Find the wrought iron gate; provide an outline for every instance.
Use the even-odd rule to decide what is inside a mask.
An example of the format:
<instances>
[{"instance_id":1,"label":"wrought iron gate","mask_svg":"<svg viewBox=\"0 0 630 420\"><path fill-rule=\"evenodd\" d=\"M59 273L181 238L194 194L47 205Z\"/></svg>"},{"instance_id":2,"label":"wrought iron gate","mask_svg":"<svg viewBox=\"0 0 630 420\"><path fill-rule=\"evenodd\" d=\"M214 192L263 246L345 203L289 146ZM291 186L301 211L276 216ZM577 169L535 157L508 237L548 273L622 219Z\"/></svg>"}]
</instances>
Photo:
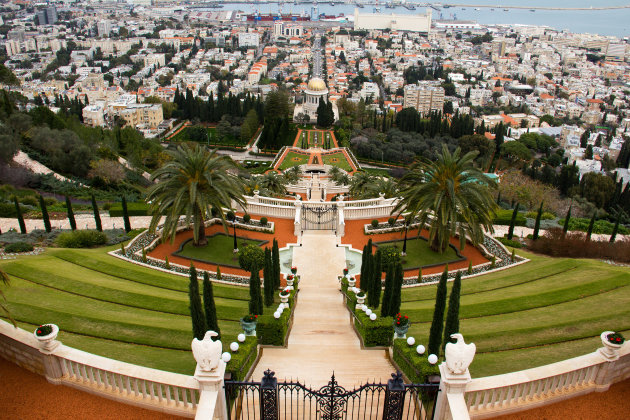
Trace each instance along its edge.
<instances>
[{"instance_id":1,"label":"wrought iron gate","mask_svg":"<svg viewBox=\"0 0 630 420\"><path fill-rule=\"evenodd\" d=\"M228 403L228 417L234 420L241 419L278 420L290 419L343 420L351 419L396 420L408 419L433 420L435 404L440 384L404 384L401 373L393 374L387 384L367 383L349 392L338 384L333 374L327 385L317 390L310 389L298 382L278 382L272 371L266 370L261 382L249 382L225 381L225 390Z\"/></svg>"},{"instance_id":2,"label":"wrought iron gate","mask_svg":"<svg viewBox=\"0 0 630 420\"><path fill-rule=\"evenodd\" d=\"M335 231L337 228L337 223L338 211L336 205L308 205L306 204L302 206L301 213L301 222L302 230L331 230Z\"/></svg>"}]
</instances>

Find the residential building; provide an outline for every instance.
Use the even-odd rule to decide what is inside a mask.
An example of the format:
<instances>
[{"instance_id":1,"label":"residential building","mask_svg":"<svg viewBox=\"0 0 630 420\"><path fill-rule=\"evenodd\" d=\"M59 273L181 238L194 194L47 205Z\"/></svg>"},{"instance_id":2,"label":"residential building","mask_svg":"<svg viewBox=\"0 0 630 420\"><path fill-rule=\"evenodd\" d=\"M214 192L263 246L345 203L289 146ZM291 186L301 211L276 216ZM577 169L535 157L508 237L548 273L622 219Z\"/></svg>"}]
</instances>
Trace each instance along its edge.
<instances>
[{"instance_id":1,"label":"residential building","mask_svg":"<svg viewBox=\"0 0 630 420\"><path fill-rule=\"evenodd\" d=\"M425 115L433 111L442 111L444 103L444 89L438 84L427 82L420 82L417 84L409 84L404 87L404 108L412 107L416 109L421 115Z\"/></svg>"}]
</instances>

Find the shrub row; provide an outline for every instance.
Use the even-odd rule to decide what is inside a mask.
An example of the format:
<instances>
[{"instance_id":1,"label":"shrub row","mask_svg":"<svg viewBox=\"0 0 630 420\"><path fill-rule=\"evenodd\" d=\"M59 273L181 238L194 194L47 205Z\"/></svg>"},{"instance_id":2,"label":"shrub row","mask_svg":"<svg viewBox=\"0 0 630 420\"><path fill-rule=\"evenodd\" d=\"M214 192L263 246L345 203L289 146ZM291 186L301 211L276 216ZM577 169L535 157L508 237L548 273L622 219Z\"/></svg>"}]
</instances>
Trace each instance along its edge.
<instances>
[{"instance_id":1,"label":"shrub row","mask_svg":"<svg viewBox=\"0 0 630 420\"><path fill-rule=\"evenodd\" d=\"M428 362L426 353L422 356L417 353L416 346L410 346L407 344L405 339L393 339L393 359L411 382L416 383L426 383L430 375L439 375L439 371L438 364L432 365Z\"/></svg>"},{"instance_id":2,"label":"shrub row","mask_svg":"<svg viewBox=\"0 0 630 420\"><path fill-rule=\"evenodd\" d=\"M244 380L246 375L257 357L257 339L251 336L246 338L245 342L239 344L239 348L238 352L231 352L232 357L226 368L227 372L231 373L232 380L240 381ZM228 343L224 343L225 346Z\"/></svg>"},{"instance_id":3,"label":"shrub row","mask_svg":"<svg viewBox=\"0 0 630 420\"><path fill-rule=\"evenodd\" d=\"M364 346L368 347L377 346L390 346L394 332L392 327L393 321L391 317L387 317L383 318L379 317L373 321L361 310L355 309L356 305L356 298L354 293L347 290L347 280L342 279L342 290L345 281L345 287L346 303L349 309L355 316L354 324L357 330L362 337Z\"/></svg>"},{"instance_id":4,"label":"shrub row","mask_svg":"<svg viewBox=\"0 0 630 420\"><path fill-rule=\"evenodd\" d=\"M502 237L498 237L494 238L496 239L504 245L507 246L515 248L522 248L523 245L518 241L516 240L510 240L506 238Z\"/></svg>"},{"instance_id":5,"label":"shrub row","mask_svg":"<svg viewBox=\"0 0 630 420\"><path fill-rule=\"evenodd\" d=\"M555 257L588 258L607 259L619 262L630 263L630 239L619 239L613 243L606 241L586 241L586 234L579 232L570 232L563 236L562 229L551 229L535 241L531 241L528 248L535 252L541 253Z\"/></svg>"},{"instance_id":6,"label":"shrub row","mask_svg":"<svg viewBox=\"0 0 630 420\"><path fill-rule=\"evenodd\" d=\"M283 346L287 334L292 313L295 307L295 298L298 288L298 284L297 280L294 284L294 289L291 293L288 300L289 306L288 310L285 309L279 319L274 318L273 313L259 316L256 330L260 344L266 345ZM270 311L273 307L265 309Z\"/></svg>"},{"instance_id":7,"label":"shrub row","mask_svg":"<svg viewBox=\"0 0 630 420\"><path fill-rule=\"evenodd\" d=\"M87 248L106 244L108 239L107 235L105 233L94 230L78 230L70 232L64 232L58 236L56 242L59 247L68 248Z\"/></svg>"},{"instance_id":8,"label":"shrub row","mask_svg":"<svg viewBox=\"0 0 630 420\"><path fill-rule=\"evenodd\" d=\"M578 231L587 232L590 222L590 218L571 218L569 221L569 231ZM612 234L614 224L606 220L596 220L593 226L593 233L598 234ZM619 225L618 230L618 234L625 235L629 233L628 229L624 225ZM558 221L559 225L564 226L564 218Z\"/></svg>"},{"instance_id":9,"label":"shrub row","mask_svg":"<svg viewBox=\"0 0 630 420\"><path fill-rule=\"evenodd\" d=\"M29 252L33 251L34 247L30 244L25 242L17 242L6 245L4 249L5 253L16 253Z\"/></svg>"},{"instance_id":10,"label":"shrub row","mask_svg":"<svg viewBox=\"0 0 630 420\"><path fill-rule=\"evenodd\" d=\"M493 220L493 224L502 225L510 225L512 217L513 211L511 208L506 210L498 210ZM515 226L526 226L526 218L520 211L517 215L515 222Z\"/></svg>"}]
</instances>

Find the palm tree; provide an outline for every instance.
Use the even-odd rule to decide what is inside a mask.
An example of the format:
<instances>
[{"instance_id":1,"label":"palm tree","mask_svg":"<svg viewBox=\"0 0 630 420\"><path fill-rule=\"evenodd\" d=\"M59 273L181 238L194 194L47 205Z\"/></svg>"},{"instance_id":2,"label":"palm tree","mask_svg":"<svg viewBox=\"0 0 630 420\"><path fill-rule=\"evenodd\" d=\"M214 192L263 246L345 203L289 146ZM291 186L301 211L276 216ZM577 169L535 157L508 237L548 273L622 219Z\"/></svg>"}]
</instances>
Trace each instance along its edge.
<instances>
[{"instance_id":1,"label":"palm tree","mask_svg":"<svg viewBox=\"0 0 630 420\"><path fill-rule=\"evenodd\" d=\"M298 166L294 166L284 172L284 176L285 178L287 183L292 184L297 184L301 178L302 174L302 170Z\"/></svg>"},{"instance_id":2,"label":"palm tree","mask_svg":"<svg viewBox=\"0 0 630 420\"><path fill-rule=\"evenodd\" d=\"M4 292L0 288L0 313L3 313L12 323L16 328L17 326L15 321L12 317L9 311L7 305L3 302L6 302L6 297L4 296ZM0 283L8 286L10 282L8 275L4 271L0 269Z\"/></svg>"},{"instance_id":3,"label":"palm tree","mask_svg":"<svg viewBox=\"0 0 630 420\"><path fill-rule=\"evenodd\" d=\"M198 246L207 245L204 222L213 209L226 227L224 208L231 208L233 201L241 206L245 205L243 195L243 184L237 176L231 175L229 171L236 171L237 167L230 157L217 155L215 150L211 152L197 144L177 147L175 151L167 152L173 159L153 173L151 179L159 181L148 189L146 200L151 205L152 218L149 230L154 232L162 216L165 216L163 239L170 238L173 242L180 216L185 215L186 222L193 225L193 245Z\"/></svg>"},{"instance_id":4,"label":"palm tree","mask_svg":"<svg viewBox=\"0 0 630 420\"><path fill-rule=\"evenodd\" d=\"M410 217L418 216L422 225L428 224L431 249L440 253L445 250L451 237L457 233L460 237L460 249L464 247L467 234L476 246L483 238L483 229L493 232L492 220L497 206L492 197L490 190L496 186L495 182L473 166L473 161L478 152L474 151L461 156L459 148L452 154L444 144L443 149L435 162L423 161L414 165L400 181L402 198L392 213L410 212Z\"/></svg>"},{"instance_id":5,"label":"palm tree","mask_svg":"<svg viewBox=\"0 0 630 420\"><path fill-rule=\"evenodd\" d=\"M357 198L361 198L366 189L374 182L374 178L369 173L365 172L357 172L352 178L350 183L349 194L353 197Z\"/></svg>"},{"instance_id":6,"label":"palm tree","mask_svg":"<svg viewBox=\"0 0 630 420\"><path fill-rule=\"evenodd\" d=\"M268 190L270 193L278 195L285 195L287 191L285 186L287 181L285 177L281 175L274 171L271 171L260 177L259 176L257 180L261 188Z\"/></svg>"},{"instance_id":7,"label":"palm tree","mask_svg":"<svg viewBox=\"0 0 630 420\"><path fill-rule=\"evenodd\" d=\"M385 198L391 198L397 196L398 192L398 184L393 180L391 178L375 177L372 182L373 183L367 185L366 194L370 197L377 197L379 193L383 193Z\"/></svg>"}]
</instances>

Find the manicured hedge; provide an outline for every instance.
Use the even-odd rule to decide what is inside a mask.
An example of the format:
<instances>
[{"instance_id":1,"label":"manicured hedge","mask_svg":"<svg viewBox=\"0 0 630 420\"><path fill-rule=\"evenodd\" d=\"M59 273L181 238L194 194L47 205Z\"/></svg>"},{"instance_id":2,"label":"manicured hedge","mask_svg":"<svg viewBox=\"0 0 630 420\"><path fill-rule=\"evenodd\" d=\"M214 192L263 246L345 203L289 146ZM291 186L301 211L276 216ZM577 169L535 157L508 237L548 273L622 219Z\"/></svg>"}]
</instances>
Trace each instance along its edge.
<instances>
[{"instance_id":1,"label":"manicured hedge","mask_svg":"<svg viewBox=\"0 0 630 420\"><path fill-rule=\"evenodd\" d=\"M512 217L513 211L511 208L506 210L498 210L494 219L493 220L493 224L502 225L510 225ZM526 226L526 216L519 212L517 215L515 222L515 226Z\"/></svg>"},{"instance_id":2,"label":"manicured hedge","mask_svg":"<svg viewBox=\"0 0 630 420\"><path fill-rule=\"evenodd\" d=\"M578 231L587 232L590 222L590 218L571 218L569 221L569 231ZM612 234L614 224L606 220L596 220L594 224L592 233L597 234ZM628 229L623 226L624 225L619 225L618 230L618 234L625 235L629 233ZM557 222L562 226L564 225L564 219L562 219Z\"/></svg>"},{"instance_id":3,"label":"manicured hedge","mask_svg":"<svg viewBox=\"0 0 630 420\"><path fill-rule=\"evenodd\" d=\"M393 319L390 317L383 318L379 317L374 321L370 320L368 316L361 310L355 310L355 326L363 338L363 343L365 347L380 346L387 346L391 345L392 339L394 334L393 325Z\"/></svg>"},{"instance_id":4,"label":"manicured hedge","mask_svg":"<svg viewBox=\"0 0 630 420\"><path fill-rule=\"evenodd\" d=\"M439 375L438 363L431 365L428 361L428 354L419 355L416 350L416 345L410 346L407 344L405 339L393 339L393 359L411 382L416 383L426 383L429 375Z\"/></svg>"},{"instance_id":5,"label":"manicured hedge","mask_svg":"<svg viewBox=\"0 0 630 420\"><path fill-rule=\"evenodd\" d=\"M246 375L257 357L257 347L258 343L256 337L248 336L244 342L239 344L239 348L237 352L230 352L232 357L228 363L226 369L227 372L231 373L232 380L240 381L244 380ZM229 343L224 343L227 352L229 350Z\"/></svg>"},{"instance_id":6,"label":"manicured hedge","mask_svg":"<svg viewBox=\"0 0 630 420\"><path fill-rule=\"evenodd\" d=\"M128 212L129 216L145 216L150 215L149 211L149 207L146 203L142 202L129 202L127 204ZM109 213L110 217L123 217L122 203L115 203L110 206Z\"/></svg>"},{"instance_id":7,"label":"manicured hedge","mask_svg":"<svg viewBox=\"0 0 630 420\"><path fill-rule=\"evenodd\" d=\"M289 309L285 309L279 319L274 318L272 310L275 310L273 306L264 309L270 313L259 316L256 331L260 344L266 345L283 346L288 331L291 315L295 307L295 299L298 288L298 283L297 279L294 283L294 289L291 293L288 300L289 305Z\"/></svg>"},{"instance_id":8,"label":"manicured hedge","mask_svg":"<svg viewBox=\"0 0 630 420\"><path fill-rule=\"evenodd\" d=\"M30 244L25 242L14 242L16 243L11 243L5 246L4 252L8 253L15 253L30 252L34 250L33 245Z\"/></svg>"},{"instance_id":9,"label":"manicured hedge","mask_svg":"<svg viewBox=\"0 0 630 420\"><path fill-rule=\"evenodd\" d=\"M66 248L87 248L106 244L108 239L105 233L94 230L77 230L70 232L64 232L58 236L56 242L59 247Z\"/></svg>"},{"instance_id":10,"label":"manicured hedge","mask_svg":"<svg viewBox=\"0 0 630 420\"><path fill-rule=\"evenodd\" d=\"M496 239L504 245L507 246L515 248L522 248L523 245L518 241L516 240L510 240L506 238L502 237L497 237Z\"/></svg>"}]
</instances>

